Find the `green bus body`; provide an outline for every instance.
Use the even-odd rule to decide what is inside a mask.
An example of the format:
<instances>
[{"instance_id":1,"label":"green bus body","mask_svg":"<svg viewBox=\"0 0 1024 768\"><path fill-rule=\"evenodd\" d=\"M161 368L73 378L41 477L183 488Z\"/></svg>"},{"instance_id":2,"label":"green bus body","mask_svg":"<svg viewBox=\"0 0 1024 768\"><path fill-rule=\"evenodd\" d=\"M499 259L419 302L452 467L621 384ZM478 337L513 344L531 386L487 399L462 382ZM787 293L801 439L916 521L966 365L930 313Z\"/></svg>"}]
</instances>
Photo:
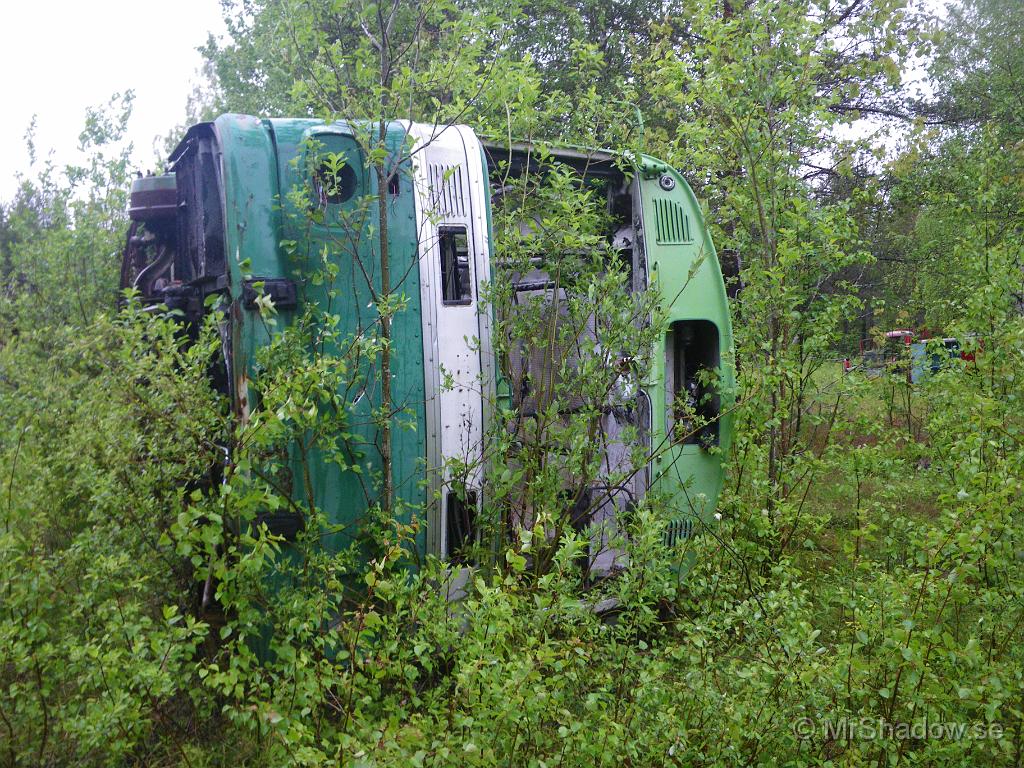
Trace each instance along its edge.
<instances>
[{"instance_id":1,"label":"green bus body","mask_svg":"<svg viewBox=\"0 0 1024 768\"><path fill-rule=\"evenodd\" d=\"M304 119L266 119L230 114L192 128L170 158L174 184L161 177L138 180L133 188L130 232L121 285L138 289L144 300L179 308L191 321L203 316L216 293L227 307L223 337L227 373L223 383L239 419L247 419L254 408L249 386L258 352L310 302L339 315L341 335L360 333L374 318L374 303L365 274L336 245L342 239L357 243L361 261L380 290L380 244L375 215L365 219L363 232L350 232L358 201L378 195L376 177L362 160L350 163L345 182L355 191L310 184L323 156L363 157L353 125ZM388 150L401 162L386 191L392 288L403 294L405 305L393 318L392 397L418 428L393 430L393 481L399 509L416 511L422 521L416 541L419 554L448 557L454 546L451 505L456 503L444 465L464 449L482 458L490 404L503 389L490 341L492 318L480 302L479 288L491 279L491 173L498 167L530 168L530 147L481 143L466 126L435 127L396 122L386 127ZM609 154L554 150L555 160L615 179L632 214L626 228L639 280L661 292L669 326L641 379L651 459L640 485L670 498L677 513L666 534L672 541L690 535L696 519L710 520L723 482L723 460L732 435L731 409L734 375L730 314L719 263L699 205L687 182L671 167L645 156L631 159L628 175L618 170L624 158ZM373 500L363 485L382 468L378 451L367 450L360 459L362 477L315 453L305 458L309 477L293 484L295 499L312 503L325 514L331 533L321 539L330 551L350 546ZM714 423L695 436L679 437L673 403L688 389L711 392L696 376L697 367L720 372L707 415ZM358 441L371 446L378 436L370 413L380 404L380 387L369 374L363 391L354 401L350 428ZM325 247L339 272L332 286L302 279L320 269ZM311 189L324 196L323 215L310 220L307 204L293 191ZM277 323L268 327L258 310L260 294L273 300ZM268 519L268 526L290 536L289 520ZM441 371L459 370L454 386L443 386ZM482 470L469 483L482 485Z\"/></svg>"}]
</instances>

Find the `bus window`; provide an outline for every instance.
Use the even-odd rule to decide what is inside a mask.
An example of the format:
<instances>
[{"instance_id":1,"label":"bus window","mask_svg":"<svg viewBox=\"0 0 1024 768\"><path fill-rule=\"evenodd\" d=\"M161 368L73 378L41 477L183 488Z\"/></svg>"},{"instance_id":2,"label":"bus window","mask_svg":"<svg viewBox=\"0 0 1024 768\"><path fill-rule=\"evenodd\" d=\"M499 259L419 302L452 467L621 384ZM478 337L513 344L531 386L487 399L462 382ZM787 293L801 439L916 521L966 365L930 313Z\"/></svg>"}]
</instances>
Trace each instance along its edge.
<instances>
[{"instance_id":1,"label":"bus window","mask_svg":"<svg viewBox=\"0 0 1024 768\"><path fill-rule=\"evenodd\" d=\"M440 227L438 236L440 257L442 297L443 305L469 305L472 301L469 242L466 227Z\"/></svg>"},{"instance_id":2,"label":"bus window","mask_svg":"<svg viewBox=\"0 0 1024 768\"><path fill-rule=\"evenodd\" d=\"M446 502L447 552L450 563L469 564L469 550L476 543L477 535L477 495L475 491L466 491L463 493L447 492Z\"/></svg>"},{"instance_id":3,"label":"bus window","mask_svg":"<svg viewBox=\"0 0 1024 768\"><path fill-rule=\"evenodd\" d=\"M720 363L720 346L718 329L713 322L706 320L685 320L672 323L666 339L666 408L667 432L678 442L705 446L716 445L719 439L720 398L711 379Z\"/></svg>"}]
</instances>

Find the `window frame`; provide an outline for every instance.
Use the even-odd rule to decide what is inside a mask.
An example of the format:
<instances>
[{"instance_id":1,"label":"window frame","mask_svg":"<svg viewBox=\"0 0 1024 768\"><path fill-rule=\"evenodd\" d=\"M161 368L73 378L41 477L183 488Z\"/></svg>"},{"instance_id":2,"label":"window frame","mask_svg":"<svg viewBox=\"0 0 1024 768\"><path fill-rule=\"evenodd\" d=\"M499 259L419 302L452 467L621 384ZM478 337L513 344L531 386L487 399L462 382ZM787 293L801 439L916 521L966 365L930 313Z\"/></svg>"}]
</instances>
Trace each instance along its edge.
<instances>
[{"instance_id":1,"label":"window frame","mask_svg":"<svg viewBox=\"0 0 1024 768\"><path fill-rule=\"evenodd\" d=\"M437 239L439 278L441 294L440 298L442 306L471 306L474 302L473 279L473 252L471 234L468 227L463 224L442 224L437 227ZM460 234L465 240L465 272L466 276L464 286L460 276L458 257L457 238ZM446 245L450 236L452 241L451 258L454 263L454 272L446 271ZM447 297L449 286L461 292L464 287L466 293L456 298Z\"/></svg>"}]
</instances>

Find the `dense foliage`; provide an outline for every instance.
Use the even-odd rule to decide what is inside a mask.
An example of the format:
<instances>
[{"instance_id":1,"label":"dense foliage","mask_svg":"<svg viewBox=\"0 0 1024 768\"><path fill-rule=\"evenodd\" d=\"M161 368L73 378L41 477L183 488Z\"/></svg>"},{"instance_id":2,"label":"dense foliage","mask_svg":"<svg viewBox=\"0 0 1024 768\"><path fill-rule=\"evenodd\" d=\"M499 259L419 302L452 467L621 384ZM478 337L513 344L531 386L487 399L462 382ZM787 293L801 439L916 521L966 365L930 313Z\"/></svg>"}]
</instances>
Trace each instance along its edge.
<instances>
[{"instance_id":1,"label":"dense foliage","mask_svg":"<svg viewBox=\"0 0 1024 768\"><path fill-rule=\"evenodd\" d=\"M317 545L318 512L279 483L292 446L329 451L346 432L348 405L337 384L361 374L353 358L384 360L391 341L385 320L357 340L333 337L331 312L310 312L265 350L254 387L262 407L241 424L208 382L221 353L216 311L190 339L173 318L115 303L128 167L117 146L129 102L92 114L83 136L90 163L27 180L0 220L0 764L293 765L1019 765L1024 759L1024 552L1024 375L1024 97L1024 12L1017 0L964 0L939 22L896 0L509 3L250 0L225 4L229 36L206 47L212 81L200 109L467 122L488 135L645 150L678 164L701 194L732 292L739 374L737 424L719 525L670 550L661 542L666 510L656 497L636 509L626 536L631 568L603 584L580 579L581 538L563 514L562 478L595 472L587 414L561 419L558 397L606 398L612 382L600 357L564 380L532 435L491 434L496 499L523 498L541 515L514 540L481 552L464 601L449 603L442 563L409 565L417 515L383 492L376 521L352 550L329 554ZM514 271L547 242L568 255L600 251L600 206L566 173L515 188L525 210L543 206L543 239L523 239L518 216L494 221L501 261ZM554 267L573 277L576 317L602 317L600 348L642 355L658 325L636 332L636 316L657 315L657 296L627 297L620 273L578 256ZM901 368L842 372L863 337L903 326L958 339L965 354L912 386ZM307 532L285 557L258 517L286 506L304 515ZM924 97L901 84L918 55L928 62L930 88ZM506 319L516 338L545 333L543 311ZM373 297L381 319L403 312L400 289ZM362 136L373 171L387 181L379 135ZM508 295L500 269L488 297L500 318ZM379 414L390 430L415 428L403 414ZM592 609L615 598L614 618Z\"/></svg>"}]
</instances>

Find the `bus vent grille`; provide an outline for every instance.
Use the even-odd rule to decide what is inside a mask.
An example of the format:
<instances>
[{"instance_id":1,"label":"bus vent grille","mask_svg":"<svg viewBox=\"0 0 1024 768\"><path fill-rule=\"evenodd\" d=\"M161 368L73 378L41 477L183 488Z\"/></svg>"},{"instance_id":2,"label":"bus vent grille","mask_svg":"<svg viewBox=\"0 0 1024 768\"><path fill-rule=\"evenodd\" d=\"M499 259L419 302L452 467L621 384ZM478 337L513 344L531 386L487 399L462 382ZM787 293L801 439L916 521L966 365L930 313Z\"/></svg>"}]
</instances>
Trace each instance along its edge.
<instances>
[{"instance_id":1,"label":"bus vent grille","mask_svg":"<svg viewBox=\"0 0 1024 768\"><path fill-rule=\"evenodd\" d=\"M668 245L689 243L693 240L691 232L689 217L680 203L664 198L655 198L656 240L658 244Z\"/></svg>"},{"instance_id":2,"label":"bus vent grille","mask_svg":"<svg viewBox=\"0 0 1024 768\"><path fill-rule=\"evenodd\" d=\"M670 521L666 527L664 535L664 542L666 546L671 547L693 536L693 519L689 517L685 517Z\"/></svg>"},{"instance_id":3,"label":"bus vent grille","mask_svg":"<svg viewBox=\"0 0 1024 768\"><path fill-rule=\"evenodd\" d=\"M460 165L450 165L439 163L429 165L431 203L433 212L440 215L464 217L467 215L462 169Z\"/></svg>"}]
</instances>

